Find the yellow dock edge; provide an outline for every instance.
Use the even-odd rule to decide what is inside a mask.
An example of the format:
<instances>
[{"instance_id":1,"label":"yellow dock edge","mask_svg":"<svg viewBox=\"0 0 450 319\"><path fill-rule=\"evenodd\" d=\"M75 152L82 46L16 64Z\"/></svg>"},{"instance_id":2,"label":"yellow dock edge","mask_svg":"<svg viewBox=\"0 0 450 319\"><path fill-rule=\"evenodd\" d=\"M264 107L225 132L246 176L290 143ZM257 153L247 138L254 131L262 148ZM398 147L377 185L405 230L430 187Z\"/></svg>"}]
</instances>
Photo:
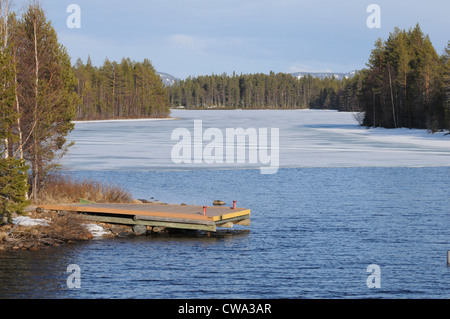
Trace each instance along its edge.
<instances>
[{"instance_id":1,"label":"yellow dock edge","mask_svg":"<svg viewBox=\"0 0 450 319\"><path fill-rule=\"evenodd\" d=\"M245 209L247 210L242 210L238 212L229 213L217 216L214 216L213 219L215 222L227 219L244 216L246 215L250 215L250 209Z\"/></svg>"}]
</instances>

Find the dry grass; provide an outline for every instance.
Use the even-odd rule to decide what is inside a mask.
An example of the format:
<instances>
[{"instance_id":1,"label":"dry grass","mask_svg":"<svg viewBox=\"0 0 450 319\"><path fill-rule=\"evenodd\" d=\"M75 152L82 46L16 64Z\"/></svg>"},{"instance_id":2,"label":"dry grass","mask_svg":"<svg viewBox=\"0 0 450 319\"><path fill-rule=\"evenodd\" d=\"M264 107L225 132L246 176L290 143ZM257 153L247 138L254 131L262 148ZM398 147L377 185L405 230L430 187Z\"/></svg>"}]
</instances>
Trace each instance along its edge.
<instances>
[{"instance_id":1,"label":"dry grass","mask_svg":"<svg viewBox=\"0 0 450 319\"><path fill-rule=\"evenodd\" d=\"M86 180L78 182L73 180L69 177L63 176L53 176L46 182L46 186L42 189L39 195L40 202L44 202L48 204L59 203L78 203L80 198L95 202L120 203L130 203L133 199L130 193L118 186L112 185L105 185L99 182Z\"/></svg>"},{"instance_id":2,"label":"dry grass","mask_svg":"<svg viewBox=\"0 0 450 319\"><path fill-rule=\"evenodd\" d=\"M74 213L70 213L63 215L58 215L52 218L50 226L41 226L39 234L42 238L46 238L49 240L53 240L63 242L74 240L79 240L88 239L91 235L87 228L83 226L84 221L81 217Z\"/></svg>"}]
</instances>

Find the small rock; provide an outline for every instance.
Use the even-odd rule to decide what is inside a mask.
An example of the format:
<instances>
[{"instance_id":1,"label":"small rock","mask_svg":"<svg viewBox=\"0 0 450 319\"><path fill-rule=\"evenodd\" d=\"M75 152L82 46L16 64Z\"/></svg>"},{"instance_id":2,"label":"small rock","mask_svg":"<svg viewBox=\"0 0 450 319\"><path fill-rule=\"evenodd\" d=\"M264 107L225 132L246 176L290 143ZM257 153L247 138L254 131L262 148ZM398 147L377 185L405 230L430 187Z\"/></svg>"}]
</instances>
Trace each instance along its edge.
<instances>
[{"instance_id":1,"label":"small rock","mask_svg":"<svg viewBox=\"0 0 450 319\"><path fill-rule=\"evenodd\" d=\"M1 242L7 239L8 235L8 233L6 232L0 231L0 242Z\"/></svg>"},{"instance_id":2,"label":"small rock","mask_svg":"<svg viewBox=\"0 0 450 319\"><path fill-rule=\"evenodd\" d=\"M217 206L221 206L226 204L226 203L220 200L215 200L213 203L213 205Z\"/></svg>"},{"instance_id":3,"label":"small rock","mask_svg":"<svg viewBox=\"0 0 450 319\"><path fill-rule=\"evenodd\" d=\"M31 235L34 236L38 236L39 235L39 231L36 229L32 229L30 232Z\"/></svg>"},{"instance_id":4,"label":"small rock","mask_svg":"<svg viewBox=\"0 0 450 319\"><path fill-rule=\"evenodd\" d=\"M113 234L118 235L120 233L125 231L125 228L121 226L117 225L113 225L110 229L110 230Z\"/></svg>"},{"instance_id":5,"label":"small rock","mask_svg":"<svg viewBox=\"0 0 450 319\"><path fill-rule=\"evenodd\" d=\"M164 232L165 228L166 227L161 227L155 226L157 227L153 227L152 230L152 231L156 233L160 233Z\"/></svg>"},{"instance_id":6,"label":"small rock","mask_svg":"<svg viewBox=\"0 0 450 319\"><path fill-rule=\"evenodd\" d=\"M133 199L132 202L134 204L142 204L143 202L142 201L137 199Z\"/></svg>"},{"instance_id":7,"label":"small rock","mask_svg":"<svg viewBox=\"0 0 450 319\"><path fill-rule=\"evenodd\" d=\"M133 228L132 227L134 233L138 236L145 235L147 232L147 226L143 225L134 225Z\"/></svg>"},{"instance_id":8,"label":"small rock","mask_svg":"<svg viewBox=\"0 0 450 319\"><path fill-rule=\"evenodd\" d=\"M63 210L62 210L58 212L58 215L61 216L66 216L71 214L74 213L69 211Z\"/></svg>"},{"instance_id":9,"label":"small rock","mask_svg":"<svg viewBox=\"0 0 450 319\"><path fill-rule=\"evenodd\" d=\"M32 212L36 211L37 207L38 206L32 205L27 206L24 210L24 212L28 213L32 213Z\"/></svg>"},{"instance_id":10,"label":"small rock","mask_svg":"<svg viewBox=\"0 0 450 319\"><path fill-rule=\"evenodd\" d=\"M133 233L128 231L124 231L119 233L116 235L120 238L128 238L133 237L136 235Z\"/></svg>"},{"instance_id":11,"label":"small rock","mask_svg":"<svg viewBox=\"0 0 450 319\"><path fill-rule=\"evenodd\" d=\"M36 213L42 214L43 213L48 213L48 210L44 209L40 207L37 207L36 209Z\"/></svg>"}]
</instances>

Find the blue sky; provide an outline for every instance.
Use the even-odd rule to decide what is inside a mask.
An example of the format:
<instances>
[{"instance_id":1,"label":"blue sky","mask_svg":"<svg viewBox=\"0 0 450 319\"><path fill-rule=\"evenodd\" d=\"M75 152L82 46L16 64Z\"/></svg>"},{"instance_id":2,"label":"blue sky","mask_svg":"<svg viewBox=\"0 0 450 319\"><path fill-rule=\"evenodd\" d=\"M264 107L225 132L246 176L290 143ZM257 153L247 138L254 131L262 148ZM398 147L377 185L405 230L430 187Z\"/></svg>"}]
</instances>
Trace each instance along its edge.
<instances>
[{"instance_id":1,"label":"blue sky","mask_svg":"<svg viewBox=\"0 0 450 319\"><path fill-rule=\"evenodd\" d=\"M336 1L332 0L130 0L41 0L42 6L58 33L61 43L66 47L74 62L80 56L85 62L89 54L95 65L101 65L106 58L119 61L125 56L137 61L148 58L158 71L169 73L180 78L204 74L243 73L295 72L299 71L322 72L347 72L364 67L376 39L380 37L386 39L396 26L406 30L419 22L423 31L429 35L437 51L440 55L450 39L450 0L417 1L353 0ZM81 6L81 29L68 29L66 22L69 15L66 11L67 6L72 3ZM367 6L373 3L381 7L381 28L369 29L365 23L370 14L366 12ZM13 0L15 11L22 13L25 1Z\"/></svg>"}]
</instances>

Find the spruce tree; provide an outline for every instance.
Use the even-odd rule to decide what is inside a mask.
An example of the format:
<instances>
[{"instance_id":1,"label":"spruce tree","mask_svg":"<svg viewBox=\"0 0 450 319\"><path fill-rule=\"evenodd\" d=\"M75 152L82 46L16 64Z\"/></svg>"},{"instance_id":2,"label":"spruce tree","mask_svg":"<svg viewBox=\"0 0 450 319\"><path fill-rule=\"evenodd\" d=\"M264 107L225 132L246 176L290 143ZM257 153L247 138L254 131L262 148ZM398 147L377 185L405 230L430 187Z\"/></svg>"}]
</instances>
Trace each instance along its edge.
<instances>
[{"instance_id":1,"label":"spruce tree","mask_svg":"<svg viewBox=\"0 0 450 319\"><path fill-rule=\"evenodd\" d=\"M29 202L26 197L28 191L28 187L26 177L28 166L26 165L24 160L11 157L7 159L1 158L0 161L0 224L3 223L5 217L7 218L7 222L11 222L11 214L16 213L21 214Z\"/></svg>"}]
</instances>

